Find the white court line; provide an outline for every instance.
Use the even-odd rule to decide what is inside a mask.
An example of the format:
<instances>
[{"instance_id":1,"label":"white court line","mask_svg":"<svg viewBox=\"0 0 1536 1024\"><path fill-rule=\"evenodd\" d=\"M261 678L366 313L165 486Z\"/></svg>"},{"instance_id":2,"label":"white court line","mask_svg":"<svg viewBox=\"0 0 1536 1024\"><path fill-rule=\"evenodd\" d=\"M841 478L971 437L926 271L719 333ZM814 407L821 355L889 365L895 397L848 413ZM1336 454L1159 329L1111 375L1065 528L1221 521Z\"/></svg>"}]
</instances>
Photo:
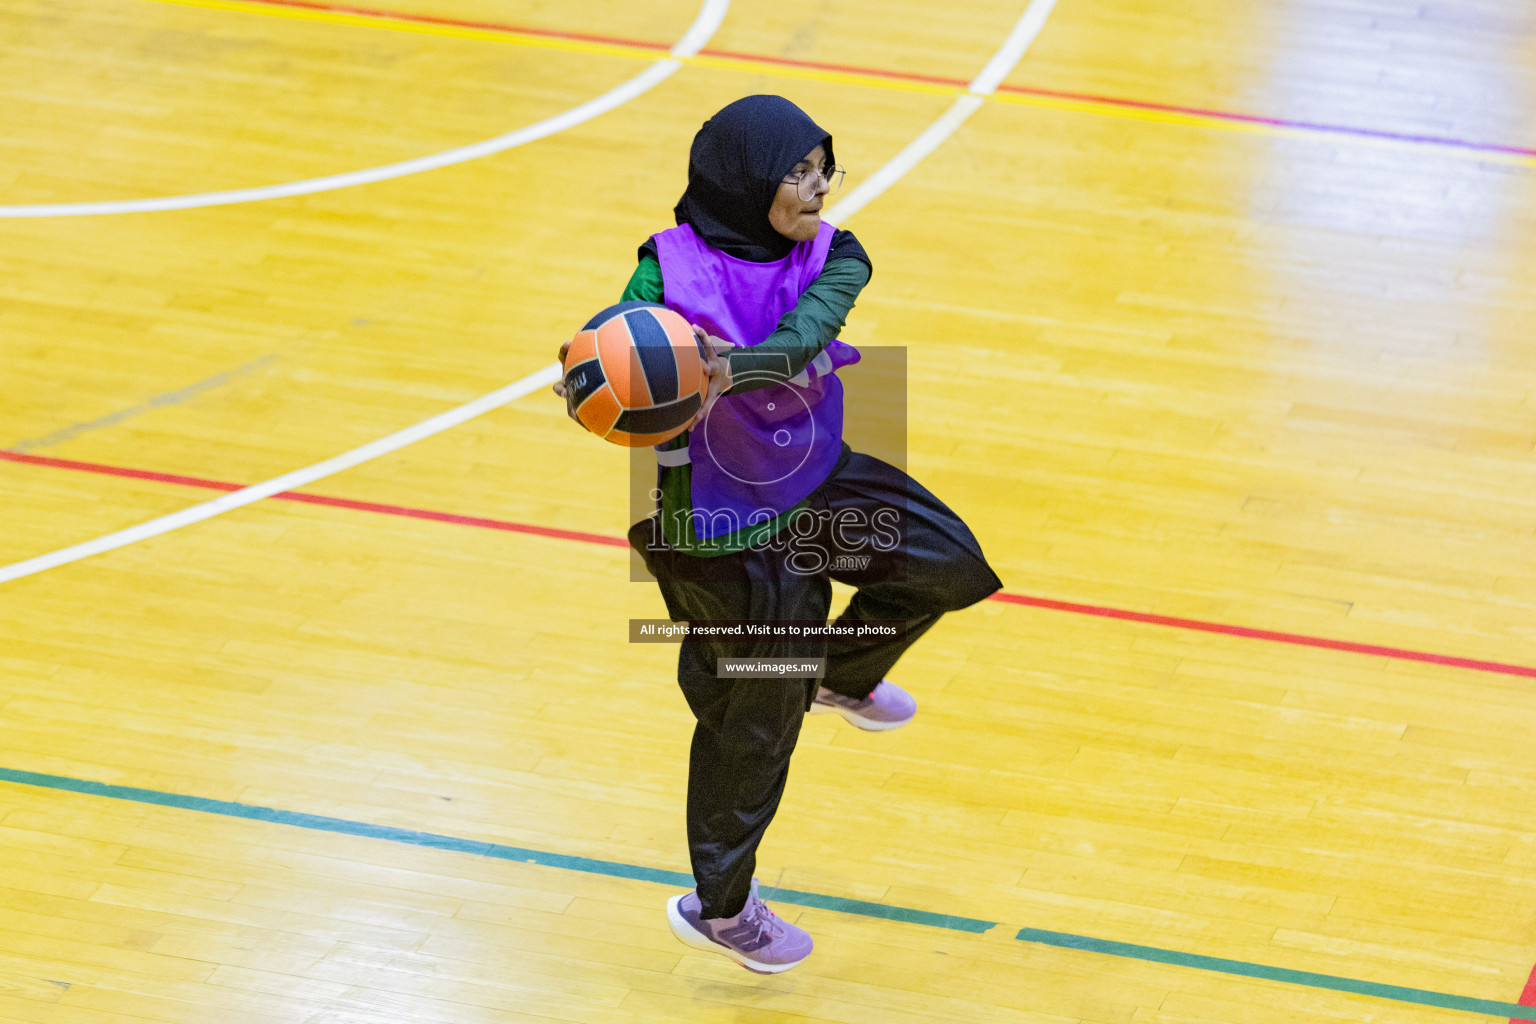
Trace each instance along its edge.
<instances>
[{"instance_id":1,"label":"white court line","mask_svg":"<svg viewBox=\"0 0 1536 1024\"><path fill-rule=\"evenodd\" d=\"M825 212L822 217L832 224L841 224L903 177L941 144L982 105L983 97L991 95L1019 62L1042 28L1057 0L1032 0L1001 47L970 84L968 94L958 97L950 108L894 157Z\"/></svg>"},{"instance_id":2,"label":"white court line","mask_svg":"<svg viewBox=\"0 0 1536 1024\"><path fill-rule=\"evenodd\" d=\"M677 71L682 66L677 59L662 59L650 65L644 72L596 98L543 121L488 140L389 165L282 184L227 191L133 200L39 205L0 206L0 218L42 218L172 210L250 202L323 192L405 176L472 160L531 142L574 126L613 109L641 95ZM670 52L673 58L695 56L717 30L729 8L730 0L705 0L693 23Z\"/></svg>"},{"instance_id":3,"label":"white court line","mask_svg":"<svg viewBox=\"0 0 1536 1024\"><path fill-rule=\"evenodd\" d=\"M839 226L904 176L948 138L983 102L982 97L970 94L958 96L949 109L895 156L822 214L824 219Z\"/></svg>"},{"instance_id":4,"label":"white court line","mask_svg":"<svg viewBox=\"0 0 1536 1024\"><path fill-rule=\"evenodd\" d=\"M560 379L560 364L553 363L528 376L466 404L341 455L148 522L0 568L0 584L115 549L195 523L353 467L450 428ZM676 59L662 59L635 78L596 99L543 122L487 142L388 167L256 190L150 200L124 204L83 204L66 207L22 207L0 208L8 216L54 216L87 213L126 212L119 207L164 209L177 208L162 204L181 201L182 206L209 205L333 188L410 173L519 145L577 124L636 97L682 67ZM731 0L705 0L698 16L671 52L675 57L695 55L719 28ZM42 214L40 210L68 211Z\"/></svg>"},{"instance_id":5,"label":"white court line","mask_svg":"<svg viewBox=\"0 0 1536 1024\"><path fill-rule=\"evenodd\" d=\"M553 362L521 380L464 405L389 436L323 462L103 537L0 568L1 583L137 542L307 484L405 446L459 424L561 378L561 364ZM971 94L958 98L953 107L826 215L839 212L844 220L884 191L942 143L982 103L982 96L994 90L1022 57L1054 5L1056 0L1033 0L1002 47L971 84Z\"/></svg>"},{"instance_id":6,"label":"white court line","mask_svg":"<svg viewBox=\"0 0 1536 1024\"><path fill-rule=\"evenodd\" d=\"M451 410L327 460L126 529L0 568L0 584L154 537L304 485L394 451L458 425L560 379L560 366L556 362L522 379Z\"/></svg>"},{"instance_id":7,"label":"white court line","mask_svg":"<svg viewBox=\"0 0 1536 1024\"><path fill-rule=\"evenodd\" d=\"M1054 7L1056 0L1032 0L1002 46L969 86L970 91L979 95L991 95L1017 65L1040 32Z\"/></svg>"}]
</instances>

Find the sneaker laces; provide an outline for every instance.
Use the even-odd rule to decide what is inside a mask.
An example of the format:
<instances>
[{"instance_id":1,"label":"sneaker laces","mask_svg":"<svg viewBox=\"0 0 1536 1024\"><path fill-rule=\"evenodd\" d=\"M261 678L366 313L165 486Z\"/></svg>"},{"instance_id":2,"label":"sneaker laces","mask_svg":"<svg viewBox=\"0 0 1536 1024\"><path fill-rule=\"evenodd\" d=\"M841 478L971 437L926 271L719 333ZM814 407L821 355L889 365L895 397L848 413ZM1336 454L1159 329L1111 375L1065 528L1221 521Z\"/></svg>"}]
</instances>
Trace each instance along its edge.
<instances>
[{"instance_id":1,"label":"sneaker laces","mask_svg":"<svg viewBox=\"0 0 1536 1024\"><path fill-rule=\"evenodd\" d=\"M750 923L762 931L766 931L775 938L781 934L780 921L775 913L760 899L754 896L740 919L745 923Z\"/></svg>"}]
</instances>

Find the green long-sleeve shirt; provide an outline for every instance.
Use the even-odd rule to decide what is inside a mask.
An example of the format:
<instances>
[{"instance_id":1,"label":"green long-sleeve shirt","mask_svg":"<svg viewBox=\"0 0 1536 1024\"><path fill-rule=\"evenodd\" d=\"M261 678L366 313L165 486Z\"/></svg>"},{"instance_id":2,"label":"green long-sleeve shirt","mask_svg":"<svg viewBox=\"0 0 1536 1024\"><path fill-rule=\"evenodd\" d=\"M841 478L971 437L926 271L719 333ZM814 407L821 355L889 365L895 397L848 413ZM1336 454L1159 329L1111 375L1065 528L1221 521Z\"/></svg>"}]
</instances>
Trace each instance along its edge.
<instances>
[{"instance_id":1,"label":"green long-sleeve shirt","mask_svg":"<svg viewBox=\"0 0 1536 1024\"><path fill-rule=\"evenodd\" d=\"M857 258L832 259L763 342L748 349L736 349L727 354L733 374L763 353L778 352L788 356L790 377L800 373L837 335L872 272L867 264ZM720 537L702 541L695 533L691 493L691 465L660 467L662 534L671 548L695 556L709 557L738 551L776 535L803 502L775 518ZM620 300L663 303L664 285L659 262L648 254L642 257ZM773 382L758 376L732 388L731 393L746 392ZM659 447L665 451L688 446L688 431Z\"/></svg>"}]
</instances>

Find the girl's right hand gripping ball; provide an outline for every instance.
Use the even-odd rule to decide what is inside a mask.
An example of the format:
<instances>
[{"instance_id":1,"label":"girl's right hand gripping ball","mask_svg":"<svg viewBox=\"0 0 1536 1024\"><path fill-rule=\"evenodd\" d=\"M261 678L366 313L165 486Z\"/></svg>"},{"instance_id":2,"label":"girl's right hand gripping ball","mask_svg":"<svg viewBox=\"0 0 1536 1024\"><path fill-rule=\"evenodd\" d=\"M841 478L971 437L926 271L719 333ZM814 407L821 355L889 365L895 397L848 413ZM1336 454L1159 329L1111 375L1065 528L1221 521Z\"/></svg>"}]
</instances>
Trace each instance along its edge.
<instances>
[{"instance_id":1,"label":"girl's right hand gripping ball","mask_svg":"<svg viewBox=\"0 0 1536 1024\"><path fill-rule=\"evenodd\" d=\"M680 434L699 412L707 385L704 345L681 315L663 306L647 302L631 301L611 306L593 317L572 339L564 359L564 384L575 418L593 434L620 445L635 447L659 444Z\"/></svg>"}]
</instances>

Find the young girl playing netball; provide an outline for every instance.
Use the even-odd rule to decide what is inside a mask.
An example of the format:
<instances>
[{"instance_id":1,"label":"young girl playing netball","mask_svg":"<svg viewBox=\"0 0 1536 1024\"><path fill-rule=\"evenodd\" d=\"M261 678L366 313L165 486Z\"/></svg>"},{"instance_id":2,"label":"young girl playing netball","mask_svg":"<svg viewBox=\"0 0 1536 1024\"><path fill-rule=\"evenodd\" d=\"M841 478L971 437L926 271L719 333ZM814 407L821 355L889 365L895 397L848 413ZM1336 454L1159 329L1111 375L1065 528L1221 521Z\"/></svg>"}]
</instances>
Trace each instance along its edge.
<instances>
[{"instance_id":1,"label":"young girl playing netball","mask_svg":"<svg viewBox=\"0 0 1536 1024\"><path fill-rule=\"evenodd\" d=\"M834 578L858 588L837 626L897 620L906 628L895 638L836 642L772 639L686 640L679 655L678 681L697 723L692 740L686 826L697 890L668 900L667 919L676 936L691 946L719 953L758 973L778 973L799 964L813 949L809 934L776 916L757 896L755 852L779 804L804 713L831 711L867 730L904 726L917 711L911 695L884 678L903 652L943 614L980 601L1001 586L968 528L942 502L896 467L851 450L841 439L842 390L835 371L859 358L837 335L871 273L870 259L854 236L820 221L823 199L840 181L829 134L782 97L759 95L732 102L702 125L691 146L687 188L674 210L677 226L648 238L622 299L665 304L688 319L708 351L709 395L689 430L657 448L660 499L657 516L634 525L629 538L655 576L672 620L826 622ZM721 678L719 659L825 656L824 678ZM852 551L869 557L857 573L805 553Z\"/></svg>"}]
</instances>

